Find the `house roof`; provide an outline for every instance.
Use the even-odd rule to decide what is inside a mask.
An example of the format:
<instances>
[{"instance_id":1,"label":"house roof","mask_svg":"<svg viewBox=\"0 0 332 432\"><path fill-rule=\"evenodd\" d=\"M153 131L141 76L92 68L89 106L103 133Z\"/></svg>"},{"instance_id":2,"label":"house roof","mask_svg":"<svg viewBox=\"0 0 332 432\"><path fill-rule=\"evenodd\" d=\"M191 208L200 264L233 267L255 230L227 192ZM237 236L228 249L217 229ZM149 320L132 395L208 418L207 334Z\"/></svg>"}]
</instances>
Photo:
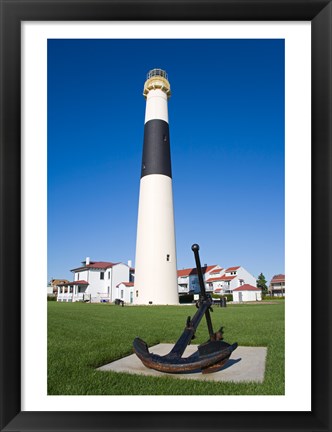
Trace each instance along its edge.
<instances>
[{"instance_id":1,"label":"house roof","mask_svg":"<svg viewBox=\"0 0 332 432\"><path fill-rule=\"evenodd\" d=\"M225 272L229 272L234 271L240 268L240 266L236 266L234 267L230 267L225 270Z\"/></svg>"},{"instance_id":2,"label":"house roof","mask_svg":"<svg viewBox=\"0 0 332 432\"><path fill-rule=\"evenodd\" d=\"M229 281L235 278L237 276L228 276L224 275L220 277L220 280Z\"/></svg>"},{"instance_id":3,"label":"house roof","mask_svg":"<svg viewBox=\"0 0 332 432\"><path fill-rule=\"evenodd\" d=\"M197 275L197 269L195 268L189 268L180 270L177 271L178 277L182 277L192 275ZM204 275L207 272L209 272L216 267L218 266L216 265L209 265L211 266L206 266L202 267L202 271Z\"/></svg>"},{"instance_id":4,"label":"house roof","mask_svg":"<svg viewBox=\"0 0 332 432\"><path fill-rule=\"evenodd\" d=\"M188 275L193 274L193 269L191 268L187 269L178 270L177 273L178 277L185 276L190 276Z\"/></svg>"},{"instance_id":5,"label":"house roof","mask_svg":"<svg viewBox=\"0 0 332 432\"><path fill-rule=\"evenodd\" d=\"M109 268L111 268L115 265L120 263L105 262L103 261L95 261L97 262L90 261L90 264L75 268L70 271L74 272L81 271L91 269L98 269L105 270Z\"/></svg>"},{"instance_id":6,"label":"house roof","mask_svg":"<svg viewBox=\"0 0 332 432\"><path fill-rule=\"evenodd\" d=\"M206 279L205 283L206 282L211 282L220 281L221 279L221 277L214 277L210 278Z\"/></svg>"},{"instance_id":7,"label":"house roof","mask_svg":"<svg viewBox=\"0 0 332 432\"><path fill-rule=\"evenodd\" d=\"M83 280L79 280L75 281L63 283L57 284L60 286L78 285L89 285L89 283L87 281Z\"/></svg>"},{"instance_id":8,"label":"house roof","mask_svg":"<svg viewBox=\"0 0 332 432\"><path fill-rule=\"evenodd\" d=\"M235 289L233 289L233 293L235 291L261 291L261 289L253 286L249 284L245 284Z\"/></svg>"},{"instance_id":9,"label":"house roof","mask_svg":"<svg viewBox=\"0 0 332 432\"><path fill-rule=\"evenodd\" d=\"M117 287L118 287L122 284L126 286L126 287L130 287L134 286L134 283L132 282L122 282L118 284Z\"/></svg>"},{"instance_id":10,"label":"house roof","mask_svg":"<svg viewBox=\"0 0 332 432\"><path fill-rule=\"evenodd\" d=\"M51 285L54 286L56 286L62 283L65 283L70 282L66 279L52 279L51 281Z\"/></svg>"},{"instance_id":11,"label":"house roof","mask_svg":"<svg viewBox=\"0 0 332 432\"><path fill-rule=\"evenodd\" d=\"M223 269L224 268L219 268L221 269L216 269L211 271L210 273L211 275L214 274L220 273Z\"/></svg>"},{"instance_id":12,"label":"house roof","mask_svg":"<svg viewBox=\"0 0 332 432\"><path fill-rule=\"evenodd\" d=\"M271 283L284 282L285 282L285 275L283 274L277 274L279 275L274 275L271 281Z\"/></svg>"},{"instance_id":13,"label":"house roof","mask_svg":"<svg viewBox=\"0 0 332 432\"><path fill-rule=\"evenodd\" d=\"M219 277L210 278L206 280L206 282L223 281L229 281L235 278L237 276L229 276L223 275Z\"/></svg>"}]
</instances>

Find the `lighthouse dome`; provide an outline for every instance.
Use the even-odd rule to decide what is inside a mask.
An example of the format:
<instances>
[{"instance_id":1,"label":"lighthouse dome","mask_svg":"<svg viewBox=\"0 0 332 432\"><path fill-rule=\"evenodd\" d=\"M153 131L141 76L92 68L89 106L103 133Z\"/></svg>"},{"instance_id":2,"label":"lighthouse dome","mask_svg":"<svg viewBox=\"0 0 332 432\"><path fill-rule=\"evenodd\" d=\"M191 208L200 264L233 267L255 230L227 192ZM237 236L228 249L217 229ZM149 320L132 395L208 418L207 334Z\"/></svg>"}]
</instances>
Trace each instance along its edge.
<instances>
[{"instance_id":1,"label":"lighthouse dome","mask_svg":"<svg viewBox=\"0 0 332 432\"><path fill-rule=\"evenodd\" d=\"M168 99L171 95L171 92L170 85L166 71L163 70L158 68L154 68L156 69L153 69L148 72L144 86L143 94L145 98L147 97L148 93L152 90L160 89L161 90L165 93L166 93Z\"/></svg>"}]
</instances>

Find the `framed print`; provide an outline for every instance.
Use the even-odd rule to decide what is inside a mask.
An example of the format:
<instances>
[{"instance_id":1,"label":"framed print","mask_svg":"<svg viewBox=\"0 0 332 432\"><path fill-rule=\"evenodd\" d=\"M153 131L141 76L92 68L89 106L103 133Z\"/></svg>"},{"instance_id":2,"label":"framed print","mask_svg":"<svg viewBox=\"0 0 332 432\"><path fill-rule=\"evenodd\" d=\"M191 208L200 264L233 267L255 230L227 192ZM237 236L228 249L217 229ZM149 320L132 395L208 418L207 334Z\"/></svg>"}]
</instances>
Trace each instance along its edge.
<instances>
[{"instance_id":1,"label":"framed print","mask_svg":"<svg viewBox=\"0 0 332 432\"><path fill-rule=\"evenodd\" d=\"M1 427L3 431L26 430L215 430L331 430L329 403L331 394L330 359L331 342L329 276L331 266L330 249L331 43L331 1L279 1L259 3L251 1L179 2L157 1L153 3L104 0L17 2L1 0L1 120ZM48 246L59 233L51 232L54 190L65 178L78 188L82 186L101 201L100 207L95 204L97 220L108 216L103 207L104 196L88 185L105 166L91 167L98 160L83 154L94 146L94 135L101 143L103 131L97 131L95 120L108 115L95 96L102 93L115 100L122 97L121 86L128 82L139 64L146 67L141 54L155 51L167 54L169 63L183 70L193 92L203 92L203 82L198 79L206 74L204 91L217 97L218 78L234 79L223 71L219 57L222 50L233 52L234 71L238 71L237 94L246 90L242 80L255 78L256 89L250 96L247 109L259 112L261 135L268 127L269 117L281 119L278 127L269 129L272 141L281 132L282 150L269 168L270 178L285 177L286 193L280 192L280 200L285 202L286 228L278 234L286 240L286 270L290 293L286 302L285 351L274 348L275 359L268 358L267 374L285 363L285 377L279 381L266 377L262 387L249 384L244 392L234 391L236 384L218 383L225 389L215 393L215 383L201 385L202 391L191 392L189 382L162 377L151 384L160 383L162 389L146 390L143 378L113 376L112 384L116 390L110 394L106 389L107 373L94 370L108 363L109 353L94 355L93 345L81 344L81 356L86 348L91 373L87 379L79 359L61 352L70 340L49 339L52 327L61 336L64 326L77 342L74 321L69 332L70 320L54 321L47 312L43 293L47 274L47 257L53 256ZM84 308L93 302L85 302L85 272L92 265L88 256L82 264L73 269L74 281L62 280L57 286L58 299L68 302L80 299ZM196 102L183 96L184 103L176 115L189 125L203 121L216 135L224 133L213 128L213 109L219 105L218 101L199 116L205 100L197 98L196 118L188 106ZM85 194L78 194L72 206L68 183L63 182L61 218L68 214L81 215L88 209ZM121 107L115 104L109 114L120 121L122 130L131 128L121 122L133 118L133 101ZM132 286L129 279L116 285L117 295L106 290L108 297L98 297L99 303L125 298L124 291ZM246 151L252 162L259 144L246 149L234 139L237 126L233 123L233 158ZM97 262L99 286L113 275L113 263ZM113 179L120 188L135 169L128 164L126 173L117 172ZM110 71L114 87L106 88L99 68L101 64ZM185 156L199 170L192 150L200 144L192 138L193 145L186 147ZM85 117L85 95L90 93L95 117ZM257 55L262 74L240 71L253 62ZM133 155L131 147L117 151L114 146L114 159ZM125 200L116 197L119 220L124 219ZM122 307L99 305L102 311L114 310L120 323ZM168 85L166 71L153 69L147 79L157 75ZM75 106L67 96L80 79L83 92L72 94ZM233 105L224 92L227 107L239 116L240 102ZM264 82L265 64L273 71L273 80ZM86 70L78 75L75 63L79 55ZM271 204L262 220L273 219L275 210ZM64 248L74 247L68 236L60 239ZM64 73L70 76L68 88L58 77ZM274 88L273 111L266 101ZM138 295L134 288L128 295L128 303ZM258 104L257 99L266 102L264 115ZM251 116L241 126L250 131ZM61 357L63 361L52 367L52 358ZM120 142L124 135L114 133L113 140ZM118 359L127 351L127 347L119 349ZM157 164L164 174L165 160ZM92 216L86 216L85 225L90 226ZM163 142L168 141L163 121ZM210 163L217 153L209 152ZM238 58L247 58L247 62L237 63ZM268 160L261 155L261 167ZM95 337L104 338L96 328ZM171 265L172 253L165 260ZM142 178L147 175L142 164ZM69 364L77 361L76 370ZM60 122L65 133L59 133ZM157 106L151 113L161 112ZM71 147L71 139L79 144ZM209 147L200 147L201 154ZM213 132L205 137L211 141ZM232 175L236 182L235 165ZM52 144L55 134L59 139ZM237 170L245 168L238 163Z\"/></svg>"}]
</instances>

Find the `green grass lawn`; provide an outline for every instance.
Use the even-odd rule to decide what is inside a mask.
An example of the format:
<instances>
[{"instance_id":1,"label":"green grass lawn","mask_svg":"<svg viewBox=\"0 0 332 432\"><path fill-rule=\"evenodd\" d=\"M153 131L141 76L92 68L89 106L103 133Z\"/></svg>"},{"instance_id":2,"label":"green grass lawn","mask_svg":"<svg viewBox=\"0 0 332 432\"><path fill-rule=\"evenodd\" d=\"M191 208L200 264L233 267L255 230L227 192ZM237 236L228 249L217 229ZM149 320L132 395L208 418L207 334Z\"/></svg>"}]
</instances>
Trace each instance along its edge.
<instances>
[{"instance_id":1,"label":"green grass lawn","mask_svg":"<svg viewBox=\"0 0 332 432\"><path fill-rule=\"evenodd\" d=\"M95 371L97 367L131 354L133 339L138 336L145 340L149 346L161 343L175 343L185 326L187 316L193 316L196 311L195 306L138 306L122 307L104 304L62 303L48 302L48 395L242 395L284 395L284 301L274 304L230 305L226 308L214 307L212 318L215 331L223 324L224 330L224 340L229 343L237 342L241 346L264 346L268 347L264 383L205 382L193 380L178 380L167 375L160 377L139 376L122 373ZM207 340L207 329L204 317L197 330L195 344L201 343Z\"/></svg>"}]
</instances>

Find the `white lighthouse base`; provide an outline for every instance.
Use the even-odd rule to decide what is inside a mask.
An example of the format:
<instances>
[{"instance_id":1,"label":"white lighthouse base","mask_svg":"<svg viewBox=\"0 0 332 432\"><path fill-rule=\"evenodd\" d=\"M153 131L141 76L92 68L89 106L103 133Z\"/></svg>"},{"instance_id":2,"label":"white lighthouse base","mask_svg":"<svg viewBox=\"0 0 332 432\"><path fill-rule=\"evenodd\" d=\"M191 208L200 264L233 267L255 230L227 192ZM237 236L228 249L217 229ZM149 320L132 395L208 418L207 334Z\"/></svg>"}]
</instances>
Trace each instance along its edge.
<instances>
[{"instance_id":1,"label":"white lighthouse base","mask_svg":"<svg viewBox=\"0 0 332 432\"><path fill-rule=\"evenodd\" d=\"M175 305L179 303L178 296L177 271L173 204L172 187L172 179L168 176L157 174L154 174L141 177L140 189L138 219L136 251L135 272L134 304L149 305L147 304L162 305Z\"/></svg>"}]
</instances>

